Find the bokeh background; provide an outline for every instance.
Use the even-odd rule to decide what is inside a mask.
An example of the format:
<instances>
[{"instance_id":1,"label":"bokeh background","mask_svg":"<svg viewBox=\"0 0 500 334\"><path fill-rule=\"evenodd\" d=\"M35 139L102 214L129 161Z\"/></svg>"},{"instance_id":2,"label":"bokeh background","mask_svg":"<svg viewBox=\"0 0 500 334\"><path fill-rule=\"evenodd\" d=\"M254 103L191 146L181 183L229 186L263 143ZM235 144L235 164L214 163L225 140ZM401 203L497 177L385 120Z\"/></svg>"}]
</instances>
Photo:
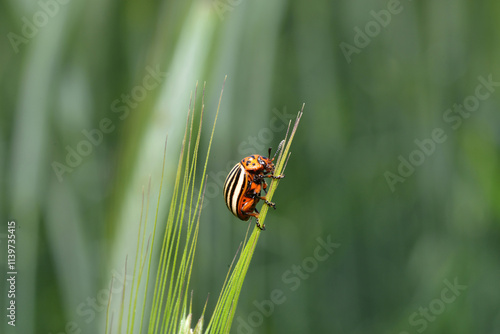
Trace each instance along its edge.
<instances>
[{"instance_id":1,"label":"bokeh background","mask_svg":"<svg viewBox=\"0 0 500 334\"><path fill-rule=\"evenodd\" d=\"M270 212L240 297L232 333L500 333L500 66L499 1L332 1L264 0L116 1L42 0L38 2L2 0L0 13L1 47L0 57L1 87L0 194L2 286L1 333L102 333L109 279L114 274L122 284L125 257L133 258L143 190L151 174L150 222L154 214L160 182L164 140L168 132L167 164L158 222L165 222L191 92L199 81L197 104L201 105L201 86L206 82L202 151L206 150L223 80L227 78L208 168L206 204L202 212L200 237L192 280L194 317L198 318L209 294L206 320L210 316L231 261L245 235L248 226L230 214L221 197L223 179L234 163L250 153L264 154L284 137L285 127L305 102L305 109L286 172L274 198L278 209ZM7 326L6 245L8 219L17 221L17 327ZM334 244L325 250L321 243Z\"/></svg>"}]
</instances>

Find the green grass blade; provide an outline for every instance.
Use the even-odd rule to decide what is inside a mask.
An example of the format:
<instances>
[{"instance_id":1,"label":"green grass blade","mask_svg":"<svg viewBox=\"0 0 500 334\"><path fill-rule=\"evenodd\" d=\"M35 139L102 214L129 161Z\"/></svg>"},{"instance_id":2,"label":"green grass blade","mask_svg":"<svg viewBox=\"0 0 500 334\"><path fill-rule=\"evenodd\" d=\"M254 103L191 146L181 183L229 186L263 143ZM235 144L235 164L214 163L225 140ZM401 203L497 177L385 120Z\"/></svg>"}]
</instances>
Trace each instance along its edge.
<instances>
[{"instance_id":1,"label":"green grass blade","mask_svg":"<svg viewBox=\"0 0 500 334\"><path fill-rule=\"evenodd\" d=\"M231 274L227 283L225 282L214 311L205 333L229 333L238 302L243 283L256 247L261 230L255 226L248 240L245 244L242 252ZM291 144L299 124L305 104L303 104L301 110L298 114L288 140L287 139L288 133L290 129L290 124L287 133L287 134L281 145L283 149L278 156L275 169L275 175L279 175L283 174L290 151ZM266 197L270 202L279 183L279 179L273 179L269 187ZM263 206L259 215L260 224L264 225L268 208L267 204Z\"/></svg>"},{"instance_id":2,"label":"green grass blade","mask_svg":"<svg viewBox=\"0 0 500 334\"><path fill-rule=\"evenodd\" d=\"M146 209L146 215L144 221L143 227L141 232L142 219L144 208L144 187L143 189L141 211L140 217L140 221L138 231L137 245L136 252L136 257L134 263L133 277L130 290L131 290L129 305L128 317L127 326L127 333L133 333L138 298L142 275L142 269L144 266L145 258L143 258L143 253L147 222L148 214ZM150 195L151 185L151 176L148 183L148 192L146 208L150 207L149 206ZM131 293L134 289L134 284L137 275L137 281L135 292L135 294ZM140 269L138 276L136 273L136 266L138 265ZM146 248L146 255L147 253L148 246ZM149 245L150 240L148 240L148 245ZM142 240L140 239L142 234ZM133 306L133 312L132 309L132 304ZM134 296L133 301L132 296Z\"/></svg>"},{"instance_id":3,"label":"green grass blade","mask_svg":"<svg viewBox=\"0 0 500 334\"><path fill-rule=\"evenodd\" d=\"M126 284L124 280L124 282L122 292L122 296L120 305L120 309L118 327L118 333L121 333L122 324L124 308L124 303L126 291ZM125 259L124 275L126 278L127 270L128 254Z\"/></svg>"},{"instance_id":4,"label":"green grass blade","mask_svg":"<svg viewBox=\"0 0 500 334\"><path fill-rule=\"evenodd\" d=\"M203 199L203 192L195 194L196 168L200 144L204 105L204 95L203 93L199 127L196 135L194 130L195 102L188 110L188 118L186 122L186 129L182 146L171 204L162 245L155 285L148 332L153 333L173 333L180 331L181 319L184 327L191 322L187 320L186 311L188 304L188 293L199 230L199 224ZM221 98L220 99L216 114L200 184L204 186L206 175L206 170L217 119L220 108ZM202 321L197 324L199 332ZM196 102L196 90L194 100Z\"/></svg>"},{"instance_id":5,"label":"green grass blade","mask_svg":"<svg viewBox=\"0 0 500 334\"><path fill-rule=\"evenodd\" d=\"M192 316L190 303L188 303L189 288L199 233L199 227L206 183L206 172L226 78L223 84L208 146L205 161L199 182L203 190L195 193L199 189L194 185L198 183L196 177L203 119L205 84L203 88L202 103L197 131L194 127L196 91L188 109L185 132L181 148L175 182L160 253L159 260L151 303L147 302L148 290L152 265L152 251L155 243L162 187L165 173L166 151L167 139L165 144L160 185L153 230L144 247L148 213L146 209L144 223L142 219L144 207L144 190L137 238L136 255L134 262L133 275L128 303L126 324L123 324L126 291L130 288L124 285L121 300L119 314L118 333L122 332L122 326L126 326L126 333L134 333L137 304L139 297L139 291L144 293L139 332L141 332L144 325L144 316L147 304L151 305L148 326L148 333L169 333L190 332ZM109 301L106 316L106 331L112 332L113 318L113 312L109 321ZM194 332L201 333L203 329L203 319L206 308L206 303L202 315L196 325ZM144 291L140 290L142 279L145 273ZM149 189L146 208L149 208Z\"/></svg>"},{"instance_id":6,"label":"green grass blade","mask_svg":"<svg viewBox=\"0 0 500 334\"><path fill-rule=\"evenodd\" d=\"M109 316L109 312L111 303L111 299L112 293L110 292L114 290L112 290L114 279L114 275L113 275L111 280L110 287L109 291L110 291L108 298L108 302L106 310L105 330L105 334L110 333L111 333L111 325L109 325L109 332L108 329L109 320L108 322Z\"/></svg>"},{"instance_id":7,"label":"green grass blade","mask_svg":"<svg viewBox=\"0 0 500 334\"><path fill-rule=\"evenodd\" d=\"M144 188L143 186L142 193L142 200L140 217L139 226L139 232L137 237L136 256L134 262L133 276L131 284L131 291L133 291L135 282L137 265L138 260L139 256L138 257L139 252L141 231L142 220L144 205ZM130 328L131 324L133 329L133 315L131 315L132 310L133 298L133 294L131 293L130 295L127 320L128 318L126 333L129 333ZM136 296L137 298L137 294L136 292Z\"/></svg>"}]
</instances>

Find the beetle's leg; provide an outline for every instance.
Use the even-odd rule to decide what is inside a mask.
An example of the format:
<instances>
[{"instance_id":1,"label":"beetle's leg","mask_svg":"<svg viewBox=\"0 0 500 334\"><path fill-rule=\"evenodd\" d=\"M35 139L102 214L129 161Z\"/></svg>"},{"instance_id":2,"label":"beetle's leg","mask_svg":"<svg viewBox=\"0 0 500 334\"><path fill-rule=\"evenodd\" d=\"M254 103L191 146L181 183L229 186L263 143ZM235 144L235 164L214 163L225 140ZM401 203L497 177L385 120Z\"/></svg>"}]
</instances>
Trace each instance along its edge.
<instances>
[{"instance_id":1,"label":"beetle's leg","mask_svg":"<svg viewBox=\"0 0 500 334\"><path fill-rule=\"evenodd\" d=\"M261 174L256 174L255 176L254 174L254 179L253 181L257 184L261 184L264 179L265 176Z\"/></svg>"},{"instance_id":2,"label":"beetle's leg","mask_svg":"<svg viewBox=\"0 0 500 334\"><path fill-rule=\"evenodd\" d=\"M252 193L246 194L254 199L256 199L263 200L267 205L276 209L275 204L275 203L268 201L266 197L264 196L260 196L260 190L259 193ZM243 209L245 207L242 207L242 211ZM256 208L255 210L258 212Z\"/></svg>"},{"instance_id":3,"label":"beetle's leg","mask_svg":"<svg viewBox=\"0 0 500 334\"><path fill-rule=\"evenodd\" d=\"M255 191L247 193L247 197L248 196L254 199L259 199L264 201L268 206L273 207L273 209L276 209L275 204L275 203L268 201L265 196L260 196L260 189L259 192L255 192ZM266 187L267 189L267 184L265 183L263 184L266 186L262 187L266 193L267 195ZM242 210L243 212L245 208L245 204L242 208ZM251 203L249 201L247 205Z\"/></svg>"},{"instance_id":4,"label":"beetle's leg","mask_svg":"<svg viewBox=\"0 0 500 334\"><path fill-rule=\"evenodd\" d=\"M267 193L267 184L263 178L263 189L265 193L266 195Z\"/></svg>"},{"instance_id":5,"label":"beetle's leg","mask_svg":"<svg viewBox=\"0 0 500 334\"><path fill-rule=\"evenodd\" d=\"M275 203L268 201L265 196L255 196L258 198L264 201L266 205L269 205L267 206L274 208L272 209L276 209L275 204Z\"/></svg>"},{"instance_id":6,"label":"beetle's leg","mask_svg":"<svg viewBox=\"0 0 500 334\"><path fill-rule=\"evenodd\" d=\"M254 216L256 220L256 226L261 230L265 230L266 228L265 229L265 224L260 224L258 216L259 212L255 207L255 210L257 214L258 215Z\"/></svg>"},{"instance_id":7,"label":"beetle's leg","mask_svg":"<svg viewBox=\"0 0 500 334\"><path fill-rule=\"evenodd\" d=\"M274 179L281 179L285 177L285 175L281 174L283 175L267 175L264 177L268 177Z\"/></svg>"},{"instance_id":8,"label":"beetle's leg","mask_svg":"<svg viewBox=\"0 0 500 334\"><path fill-rule=\"evenodd\" d=\"M256 221L256 226L261 230L265 230L265 224L263 224L261 225L259 221L259 213L257 209L253 209L257 212L241 212L244 214L250 216L255 217Z\"/></svg>"},{"instance_id":9,"label":"beetle's leg","mask_svg":"<svg viewBox=\"0 0 500 334\"><path fill-rule=\"evenodd\" d=\"M283 174L279 175L269 174L265 175L261 174L255 176L261 179L263 179L267 177L267 178L276 179L281 179L285 177L285 175Z\"/></svg>"},{"instance_id":10,"label":"beetle's leg","mask_svg":"<svg viewBox=\"0 0 500 334\"><path fill-rule=\"evenodd\" d=\"M258 218L256 218L256 226L261 230L266 230L265 225L266 224L263 224L261 225Z\"/></svg>"},{"instance_id":11,"label":"beetle's leg","mask_svg":"<svg viewBox=\"0 0 500 334\"><path fill-rule=\"evenodd\" d=\"M274 202L270 202L266 200L265 199L265 204L266 204L270 207L271 207L275 210L276 210L276 206Z\"/></svg>"}]
</instances>

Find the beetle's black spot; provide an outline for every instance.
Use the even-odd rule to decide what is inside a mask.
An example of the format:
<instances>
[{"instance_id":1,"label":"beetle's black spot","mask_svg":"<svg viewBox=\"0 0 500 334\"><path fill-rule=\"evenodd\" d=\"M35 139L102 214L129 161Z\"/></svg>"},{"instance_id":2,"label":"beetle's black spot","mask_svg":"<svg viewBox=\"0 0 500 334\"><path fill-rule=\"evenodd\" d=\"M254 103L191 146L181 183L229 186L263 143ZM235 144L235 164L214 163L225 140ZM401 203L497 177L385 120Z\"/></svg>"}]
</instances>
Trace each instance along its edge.
<instances>
[{"instance_id":1,"label":"beetle's black spot","mask_svg":"<svg viewBox=\"0 0 500 334\"><path fill-rule=\"evenodd\" d=\"M249 156L253 159L255 159L255 156L253 155Z\"/></svg>"},{"instance_id":2,"label":"beetle's black spot","mask_svg":"<svg viewBox=\"0 0 500 334\"><path fill-rule=\"evenodd\" d=\"M246 166L248 166L250 164L250 160L247 160L246 162Z\"/></svg>"},{"instance_id":3,"label":"beetle's black spot","mask_svg":"<svg viewBox=\"0 0 500 334\"><path fill-rule=\"evenodd\" d=\"M252 163L252 166L255 166L255 163Z\"/></svg>"}]
</instances>

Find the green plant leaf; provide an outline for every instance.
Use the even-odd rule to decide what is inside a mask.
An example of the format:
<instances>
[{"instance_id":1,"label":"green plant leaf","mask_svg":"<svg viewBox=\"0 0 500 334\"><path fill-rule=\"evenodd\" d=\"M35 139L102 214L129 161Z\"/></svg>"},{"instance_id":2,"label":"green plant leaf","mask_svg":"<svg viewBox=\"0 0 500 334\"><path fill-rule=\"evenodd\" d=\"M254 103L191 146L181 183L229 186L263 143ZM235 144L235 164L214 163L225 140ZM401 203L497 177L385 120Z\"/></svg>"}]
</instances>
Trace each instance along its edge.
<instances>
[{"instance_id":1,"label":"green plant leaf","mask_svg":"<svg viewBox=\"0 0 500 334\"><path fill-rule=\"evenodd\" d=\"M229 278L226 278L214 312L205 333L229 333L235 313L243 283L256 247L259 236L262 231L254 225L252 233L243 246L243 250L232 272L231 271L232 265L228 272ZM290 123L285 138L279 145L284 148L280 152L275 166L275 175L282 175L285 170L287 161L290 154L290 147L301 118L305 104L303 104L301 111L299 111L289 138L287 139L290 128ZM281 179L273 179L269 187L266 197L270 202ZM267 212L269 207L267 205L263 205L259 215L260 224L264 225Z\"/></svg>"}]
</instances>

